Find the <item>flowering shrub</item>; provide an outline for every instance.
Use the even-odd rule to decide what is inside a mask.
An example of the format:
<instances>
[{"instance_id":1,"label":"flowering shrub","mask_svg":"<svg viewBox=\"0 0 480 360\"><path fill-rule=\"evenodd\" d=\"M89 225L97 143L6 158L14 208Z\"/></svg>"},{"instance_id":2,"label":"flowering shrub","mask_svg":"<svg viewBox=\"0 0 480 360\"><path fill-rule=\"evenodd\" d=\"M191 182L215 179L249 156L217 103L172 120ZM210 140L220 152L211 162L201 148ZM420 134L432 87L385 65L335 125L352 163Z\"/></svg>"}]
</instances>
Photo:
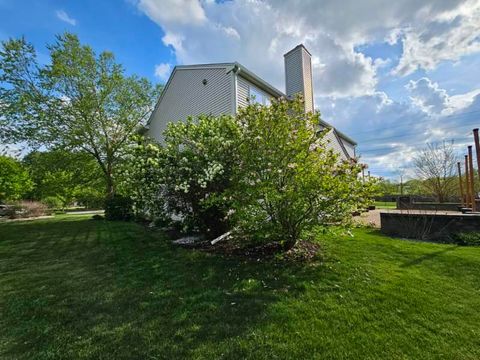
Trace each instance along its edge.
<instances>
[{"instance_id":1,"label":"flowering shrub","mask_svg":"<svg viewBox=\"0 0 480 360\"><path fill-rule=\"evenodd\" d=\"M165 142L163 146L140 141L128 154L121 187L133 200L135 213L147 218L168 220L172 215L181 222L184 230L201 232L210 237L216 236L227 230L226 213L230 207L228 200L221 195L230 185L233 167L239 162L236 151L240 137L240 129L234 119L229 116L214 117L201 115L197 120L189 119L184 123L170 123L164 134Z\"/></svg>"},{"instance_id":2,"label":"flowering shrub","mask_svg":"<svg viewBox=\"0 0 480 360\"><path fill-rule=\"evenodd\" d=\"M254 242L279 242L285 250L291 248L305 231L319 225L346 223L351 217L352 211L364 206L372 190L372 183L363 183L358 175L361 169L354 161L340 161L332 150L327 150L324 133L318 131L319 113L304 113L301 100L291 101L284 100L272 102L271 106L267 107L255 104L241 110L236 118L242 129L242 140L237 149L240 161L236 169L231 193L233 198L232 219L239 235Z\"/></svg>"},{"instance_id":3,"label":"flowering shrub","mask_svg":"<svg viewBox=\"0 0 480 360\"><path fill-rule=\"evenodd\" d=\"M166 221L168 218L165 212L163 197L161 191L163 182L162 169L160 165L160 145L149 143L142 137L136 137L136 143L129 147L124 157L119 176L119 180L118 191L123 194L128 195L132 202L132 210L136 218L155 220L162 219Z\"/></svg>"},{"instance_id":4,"label":"flowering shrub","mask_svg":"<svg viewBox=\"0 0 480 360\"><path fill-rule=\"evenodd\" d=\"M269 107L253 104L239 111L238 117L222 116L218 117L202 116L195 120L189 118L186 122L171 123L165 131L163 145L152 144L140 139L127 155L121 188L132 198L136 214L152 219L178 219L185 230L201 232L211 238L231 230L237 239L250 243L278 242L286 249L291 248L305 232L318 225L347 223L353 211L364 207L372 195L373 183L361 181L359 176L360 168L354 161L340 161L337 155L327 148L323 133L318 131L319 115L315 113L304 114L301 99L273 101Z\"/></svg>"}]
</instances>

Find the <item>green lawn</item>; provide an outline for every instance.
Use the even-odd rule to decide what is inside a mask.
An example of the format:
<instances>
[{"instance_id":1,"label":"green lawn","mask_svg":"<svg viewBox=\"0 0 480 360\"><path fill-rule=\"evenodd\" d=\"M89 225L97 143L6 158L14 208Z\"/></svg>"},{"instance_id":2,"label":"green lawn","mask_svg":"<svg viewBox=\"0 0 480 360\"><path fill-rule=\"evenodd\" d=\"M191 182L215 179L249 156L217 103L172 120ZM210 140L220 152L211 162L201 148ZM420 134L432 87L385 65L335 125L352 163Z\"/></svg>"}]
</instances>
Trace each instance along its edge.
<instances>
[{"instance_id":1,"label":"green lawn","mask_svg":"<svg viewBox=\"0 0 480 360\"><path fill-rule=\"evenodd\" d=\"M373 204L375 205L377 209L396 209L396 202L389 202L377 201Z\"/></svg>"},{"instance_id":2,"label":"green lawn","mask_svg":"<svg viewBox=\"0 0 480 360\"><path fill-rule=\"evenodd\" d=\"M302 266L280 261L248 261L171 247L160 234L130 223L96 221L80 216L65 216L54 219L0 224L0 359L73 359L80 358L103 359L326 359L480 359L480 249L389 239L372 230L355 230L355 238L330 237L318 239L323 245L324 257L316 263Z\"/></svg>"}]
</instances>

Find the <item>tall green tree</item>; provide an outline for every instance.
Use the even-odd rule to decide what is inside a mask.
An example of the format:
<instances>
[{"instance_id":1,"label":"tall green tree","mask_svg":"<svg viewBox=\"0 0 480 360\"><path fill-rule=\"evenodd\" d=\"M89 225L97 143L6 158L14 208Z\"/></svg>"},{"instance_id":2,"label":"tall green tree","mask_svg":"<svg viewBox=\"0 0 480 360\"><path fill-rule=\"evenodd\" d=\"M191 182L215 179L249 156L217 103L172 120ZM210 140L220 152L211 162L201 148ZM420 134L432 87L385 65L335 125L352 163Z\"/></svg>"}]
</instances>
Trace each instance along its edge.
<instances>
[{"instance_id":1,"label":"tall green tree","mask_svg":"<svg viewBox=\"0 0 480 360\"><path fill-rule=\"evenodd\" d=\"M83 193L92 193L100 189L105 188L105 181L102 176L102 172L97 162L88 154L84 152L70 152L62 150L53 150L51 151L34 151L25 156L23 162L27 168L35 185L31 192L31 197L35 199L40 200L50 197L56 197L61 201L63 206L69 204Z\"/></svg>"},{"instance_id":2,"label":"tall green tree","mask_svg":"<svg viewBox=\"0 0 480 360\"><path fill-rule=\"evenodd\" d=\"M110 52L103 52L97 55L91 47L81 44L76 35L66 33L57 37L54 43L47 46L50 56L50 61L46 66L38 63L35 48L24 39L11 39L2 43L0 51L0 109L4 116L0 118L0 139L9 143L23 141L33 146L45 146L86 152L98 162L105 179L107 195L115 192L115 169L132 134L146 122L160 91L160 86L154 87L147 79L134 76L127 76L123 67L115 61L114 55Z\"/></svg>"},{"instance_id":3,"label":"tall green tree","mask_svg":"<svg viewBox=\"0 0 480 360\"><path fill-rule=\"evenodd\" d=\"M33 183L27 171L18 160L8 156L0 156L0 202L4 201L21 199L26 193L32 189Z\"/></svg>"}]
</instances>

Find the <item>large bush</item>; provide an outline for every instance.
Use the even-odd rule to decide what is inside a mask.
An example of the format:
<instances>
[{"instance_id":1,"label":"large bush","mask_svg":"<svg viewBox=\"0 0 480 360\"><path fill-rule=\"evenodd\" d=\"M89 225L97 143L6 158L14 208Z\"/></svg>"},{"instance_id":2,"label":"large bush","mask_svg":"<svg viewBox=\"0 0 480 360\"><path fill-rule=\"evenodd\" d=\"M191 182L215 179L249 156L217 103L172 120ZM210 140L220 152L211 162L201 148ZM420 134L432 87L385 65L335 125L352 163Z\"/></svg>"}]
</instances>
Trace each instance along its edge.
<instances>
[{"instance_id":1,"label":"large bush","mask_svg":"<svg viewBox=\"0 0 480 360\"><path fill-rule=\"evenodd\" d=\"M362 182L359 176L360 168L354 161L341 161L336 154L327 149L324 133L319 131L319 114L305 114L300 100L292 101L273 101L271 106L251 105L240 111L236 118L225 116L218 117L202 116L195 120L189 119L184 123L171 123L164 134L165 143L161 145L139 141L127 157L121 190L133 198L135 211L153 218L164 216L177 219L185 229L202 232L210 238L231 230L235 238L250 244L278 242L286 249L291 247L310 229L317 225L344 224L350 219L352 211L365 206L372 193L372 183Z\"/></svg>"},{"instance_id":2,"label":"large bush","mask_svg":"<svg viewBox=\"0 0 480 360\"><path fill-rule=\"evenodd\" d=\"M352 211L364 206L370 191L371 184L362 182L359 176L360 168L354 161L341 161L333 151L327 149L324 135L329 129L319 133L319 113L304 113L301 101L275 101L268 107L255 104L239 111L237 119L242 129L242 140L237 150L240 160L235 172L233 187L229 190L233 198L233 222L236 226L239 234L254 242L276 241L286 249L291 248L305 231L319 225L344 223L350 219Z\"/></svg>"},{"instance_id":3,"label":"large bush","mask_svg":"<svg viewBox=\"0 0 480 360\"><path fill-rule=\"evenodd\" d=\"M132 219L132 200L128 197L123 196L114 194L116 195L108 197L105 201L105 218L109 220L118 220L127 221Z\"/></svg>"},{"instance_id":4,"label":"large bush","mask_svg":"<svg viewBox=\"0 0 480 360\"><path fill-rule=\"evenodd\" d=\"M240 129L234 118L229 116L214 117L201 115L197 120L189 119L184 123L171 123L165 131L165 145L161 146L140 141L130 152L124 175L123 188L133 199L136 212L150 218L168 217L168 213L174 215L182 224L185 230L202 232L210 238L227 231L226 215L231 205L222 195L230 185L233 169L238 163L238 142L240 138Z\"/></svg>"}]
</instances>

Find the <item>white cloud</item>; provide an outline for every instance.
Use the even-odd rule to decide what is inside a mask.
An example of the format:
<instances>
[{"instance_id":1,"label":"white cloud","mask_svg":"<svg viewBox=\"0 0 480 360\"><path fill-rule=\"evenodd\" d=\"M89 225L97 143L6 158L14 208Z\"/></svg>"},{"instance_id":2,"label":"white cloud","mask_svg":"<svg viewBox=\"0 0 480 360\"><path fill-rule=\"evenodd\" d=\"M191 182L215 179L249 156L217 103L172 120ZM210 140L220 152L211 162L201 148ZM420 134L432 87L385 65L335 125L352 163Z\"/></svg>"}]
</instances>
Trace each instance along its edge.
<instances>
[{"instance_id":1,"label":"white cloud","mask_svg":"<svg viewBox=\"0 0 480 360\"><path fill-rule=\"evenodd\" d=\"M463 55L479 51L480 21L480 2L476 0L407 0L395 2L368 0L360 2L356 0L324 0L319 4L317 0L275 1L245 0L218 2L211 0L138 0L137 7L165 31L163 42L172 47L179 63L194 63L224 61L238 61L281 89L284 89L283 68L283 54L299 43L304 43L317 60L314 64L314 87L317 96L332 96L337 97L370 95L375 93L377 84L377 69L388 64L389 59L373 60L356 49L357 45L367 44L371 41L384 41L393 44L400 40L405 45L394 74L401 75L409 74L418 68L431 69L444 60L457 60Z\"/></svg>"},{"instance_id":2,"label":"white cloud","mask_svg":"<svg viewBox=\"0 0 480 360\"><path fill-rule=\"evenodd\" d=\"M76 26L77 22L77 20L71 17L63 10L57 10L56 13L57 18L64 22L65 22L73 26Z\"/></svg>"},{"instance_id":3,"label":"white cloud","mask_svg":"<svg viewBox=\"0 0 480 360\"><path fill-rule=\"evenodd\" d=\"M432 115L436 115L440 114L444 115L448 115L456 113L470 106L475 100L476 96L480 94L480 89L476 89L467 93L450 96L445 89L440 88L439 84L430 80L429 78L424 77L415 81L411 80L406 86L407 90L411 93L411 97L412 103L425 112Z\"/></svg>"},{"instance_id":4,"label":"white cloud","mask_svg":"<svg viewBox=\"0 0 480 360\"><path fill-rule=\"evenodd\" d=\"M219 3L212 1L181 3L185 13L199 13L198 20L188 23L177 16L177 9L169 14L169 7L163 6L163 2L154 0L141 0L137 7L165 31L164 44L172 47L179 63L196 63L238 61L280 89L284 89L283 54L301 42L314 54L314 87L317 95L347 96L357 96L373 92L376 84L375 69L372 59L354 50L354 45L338 41L320 28L314 29L305 19L290 16L288 9L283 9L280 3L265 1L231 1ZM163 13L161 18L157 12Z\"/></svg>"},{"instance_id":5,"label":"white cloud","mask_svg":"<svg viewBox=\"0 0 480 360\"><path fill-rule=\"evenodd\" d=\"M432 70L445 61L457 61L466 55L479 51L480 29L480 0L404 0L400 1L356 0L250 0L222 1L206 0L188 1L136 0L137 7L164 31L163 43L173 49L177 62L182 64L238 61L280 89L284 89L283 54L301 42L312 52L315 104L322 112L322 117L358 141L360 151L367 150L363 157L375 168L391 172L401 167L408 168L414 152L426 142L439 140L446 136L454 138L466 137L468 130L462 122L466 117L454 117L480 107L480 89L451 96L438 84L427 78L417 80L409 84L410 89L398 88L398 83L390 82L385 87L385 80L414 73L417 69ZM368 56L361 50L372 43L404 46L391 46L392 56ZM397 101L377 89L380 82L384 88L392 89ZM458 124L458 128L445 131L443 127ZM386 70L392 67L394 71L386 76ZM406 89L411 98L404 97Z\"/></svg>"},{"instance_id":6,"label":"white cloud","mask_svg":"<svg viewBox=\"0 0 480 360\"><path fill-rule=\"evenodd\" d=\"M411 80L406 86L412 95L411 98L413 103L426 113L438 114L444 111L448 106L448 95L446 90L439 88L438 84L431 81L430 79L424 77L415 81Z\"/></svg>"},{"instance_id":7,"label":"white cloud","mask_svg":"<svg viewBox=\"0 0 480 360\"><path fill-rule=\"evenodd\" d=\"M171 70L171 65L168 63L162 63L155 66L155 70L154 73L156 77L163 81L167 80L170 74Z\"/></svg>"},{"instance_id":8,"label":"white cloud","mask_svg":"<svg viewBox=\"0 0 480 360\"><path fill-rule=\"evenodd\" d=\"M353 100L348 98L338 99L334 101L335 106L331 106L331 100L326 98L321 100L322 118L338 127L342 131L346 133L358 142L357 153L361 155L361 161L367 163L373 175L392 177L400 169L411 170L413 157L429 143L454 140L455 150L462 156L467 144L471 144L473 140L471 129L478 125L477 119L480 112L480 90L452 96L439 96L440 99L446 99L444 105L449 111L444 110L440 113L425 112L412 102L401 102L390 99L385 93L379 92L372 95L359 97ZM427 83L426 88L435 93L443 91L429 80L420 82L420 84ZM461 103L461 106L455 107L455 103Z\"/></svg>"},{"instance_id":9,"label":"white cloud","mask_svg":"<svg viewBox=\"0 0 480 360\"><path fill-rule=\"evenodd\" d=\"M159 1L145 0L139 0L138 6L141 11L148 15L150 19L158 24L193 24L197 25L203 23L206 19L204 11L199 1L195 0L163 0Z\"/></svg>"},{"instance_id":10,"label":"white cloud","mask_svg":"<svg viewBox=\"0 0 480 360\"><path fill-rule=\"evenodd\" d=\"M403 44L403 53L398 65L393 73L403 75L411 74L418 69L433 70L441 61L457 61L463 56L480 51L480 2L476 0L463 2L464 3L452 10L439 13L428 21L414 27L410 27L405 30L402 40Z\"/></svg>"}]
</instances>

